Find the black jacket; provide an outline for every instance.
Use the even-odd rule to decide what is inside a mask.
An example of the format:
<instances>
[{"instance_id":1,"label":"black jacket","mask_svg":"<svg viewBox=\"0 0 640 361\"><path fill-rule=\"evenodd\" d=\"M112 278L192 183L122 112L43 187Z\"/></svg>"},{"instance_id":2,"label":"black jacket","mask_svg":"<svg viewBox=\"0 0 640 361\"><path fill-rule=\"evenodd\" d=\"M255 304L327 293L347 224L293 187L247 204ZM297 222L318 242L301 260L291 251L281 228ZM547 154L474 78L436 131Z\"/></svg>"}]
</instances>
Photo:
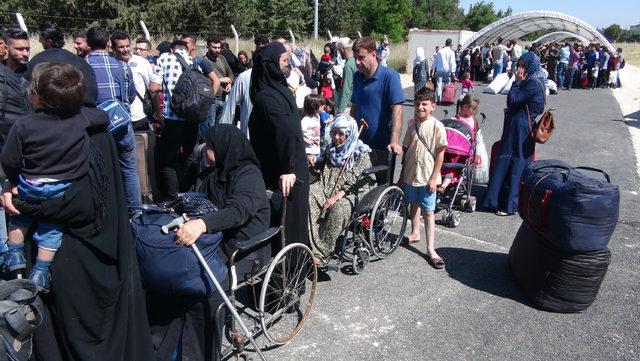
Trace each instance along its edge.
<instances>
[{"instance_id":1,"label":"black jacket","mask_svg":"<svg viewBox=\"0 0 640 361\"><path fill-rule=\"evenodd\" d=\"M7 137L12 126L17 119L31 112L32 108L26 97L28 82L24 77L25 67L21 71L15 72L0 62L0 152L4 145Z\"/></svg>"},{"instance_id":2,"label":"black jacket","mask_svg":"<svg viewBox=\"0 0 640 361\"><path fill-rule=\"evenodd\" d=\"M29 81L31 78L31 74L36 65L44 62L48 62L62 64L67 64L72 66L81 71L85 85L85 90L84 105L88 107L95 107L98 90L95 73L93 69L86 61L86 60L62 48L49 48L33 57L29 63L26 77Z\"/></svg>"},{"instance_id":3,"label":"black jacket","mask_svg":"<svg viewBox=\"0 0 640 361\"><path fill-rule=\"evenodd\" d=\"M86 174L88 170L88 141L87 130L90 126L89 118L104 118L104 112L94 108L83 108L79 113L73 116L64 118L41 111L19 118L12 127L10 131L0 157L3 169L7 177L13 184L17 184L19 174L35 177L49 178L61 180L73 180Z\"/></svg>"}]
</instances>

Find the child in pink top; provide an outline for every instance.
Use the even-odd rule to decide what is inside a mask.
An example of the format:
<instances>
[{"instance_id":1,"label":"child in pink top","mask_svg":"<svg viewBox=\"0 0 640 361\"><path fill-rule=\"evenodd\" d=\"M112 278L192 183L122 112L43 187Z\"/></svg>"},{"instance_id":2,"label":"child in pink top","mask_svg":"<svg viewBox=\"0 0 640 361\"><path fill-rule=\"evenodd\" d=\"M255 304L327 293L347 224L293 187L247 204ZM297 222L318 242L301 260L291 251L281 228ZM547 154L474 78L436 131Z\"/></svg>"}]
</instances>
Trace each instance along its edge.
<instances>
[{"instance_id":1,"label":"child in pink top","mask_svg":"<svg viewBox=\"0 0 640 361\"><path fill-rule=\"evenodd\" d=\"M460 81L462 85L462 92L461 90L462 96L463 96L469 93L473 93L474 89L473 81L469 78L471 78L469 72L464 72L462 78Z\"/></svg>"},{"instance_id":2,"label":"child in pink top","mask_svg":"<svg viewBox=\"0 0 640 361\"><path fill-rule=\"evenodd\" d=\"M466 124L472 131L473 137L471 142L475 142L475 135L478 130L478 123L475 115L477 111L479 103L479 99L471 94L465 94L460 103L460 110L458 114L456 114L455 119ZM438 188L438 192L444 192L450 183L455 179L460 179L460 170L451 170L447 169L442 171L443 180L441 184ZM444 163L458 163L461 156L459 155L445 153Z\"/></svg>"}]
</instances>

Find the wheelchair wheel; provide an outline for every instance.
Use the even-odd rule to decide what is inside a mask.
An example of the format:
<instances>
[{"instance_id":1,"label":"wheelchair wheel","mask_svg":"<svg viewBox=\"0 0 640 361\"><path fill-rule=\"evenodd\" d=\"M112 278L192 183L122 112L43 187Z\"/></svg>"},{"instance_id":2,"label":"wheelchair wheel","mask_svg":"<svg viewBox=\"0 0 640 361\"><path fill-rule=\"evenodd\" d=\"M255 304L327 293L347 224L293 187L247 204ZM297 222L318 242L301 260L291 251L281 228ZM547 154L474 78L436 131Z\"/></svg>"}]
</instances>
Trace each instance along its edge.
<instances>
[{"instance_id":1,"label":"wheelchair wheel","mask_svg":"<svg viewBox=\"0 0 640 361\"><path fill-rule=\"evenodd\" d=\"M275 256L265 276L260 294L259 307L261 325L267 339L273 343L279 345L285 344L295 337L301 330L311 310L315 296L317 283L317 269L312 251L305 245L298 243L294 243L286 246Z\"/></svg>"},{"instance_id":2,"label":"wheelchair wheel","mask_svg":"<svg viewBox=\"0 0 640 361\"><path fill-rule=\"evenodd\" d=\"M369 235L368 240L372 251L378 258L384 258L393 253L400 243L404 235L406 227L408 213L403 191L398 187L394 186L390 186L383 191L376 201L371 214L371 222L369 228Z\"/></svg>"},{"instance_id":3,"label":"wheelchair wheel","mask_svg":"<svg viewBox=\"0 0 640 361\"><path fill-rule=\"evenodd\" d=\"M356 275L362 273L368 264L370 259L370 253L366 248L362 247L358 248L354 251L352 263L353 271Z\"/></svg>"}]
</instances>

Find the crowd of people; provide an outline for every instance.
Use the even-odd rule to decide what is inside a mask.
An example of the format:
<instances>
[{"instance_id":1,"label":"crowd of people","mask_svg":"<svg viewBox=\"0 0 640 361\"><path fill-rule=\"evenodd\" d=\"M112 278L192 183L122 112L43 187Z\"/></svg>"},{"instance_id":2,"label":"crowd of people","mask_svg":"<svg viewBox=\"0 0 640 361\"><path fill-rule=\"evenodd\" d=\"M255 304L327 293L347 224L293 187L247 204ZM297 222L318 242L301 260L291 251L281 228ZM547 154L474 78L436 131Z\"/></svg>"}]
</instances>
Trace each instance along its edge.
<instances>
[{"instance_id":1,"label":"crowd of people","mask_svg":"<svg viewBox=\"0 0 640 361\"><path fill-rule=\"evenodd\" d=\"M435 249L435 213L437 192L444 187L441 171L447 139L443 124L433 116L444 84L459 77L470 92L469 82L487 72L474 69L473 55L481 50L452 51L450 38L436 54L431 73L423 49L419 49L420 79L416 86L414 115L402 140L404 95L399 73L385 64L389 51L386 39L377 44L372 38L336 38L326 44L319 60L310 49L258 33L253 52L232 53L224 39L214 33L205 38L207 53L198 55L197 34L182 34L177 40L159 43L155 50L147 39L132 39L127 33L96 27L71 34L76 55L64 49L64 35L56 25L44 24L38 29L43 51L31 58L29 34L19 29L6 29L0 45L1 95L0 143L3 187L0 241L4 277L14 276L30 266L29 280L35 283L46 304L46 320L36 333L36 351L42 360L112 360L115 352L129 359L148 360L162 354L172 358L177 344L195 359L212 359L219 344L222 320L212 320L212 310L221 302L218 296L198 298L144 296L136 261L129 219L143 208L134 134L141 131L156 136L161 200L175 200L180 192L192 190L203 192L219 210L199 219L189 219L175 234L175 244L189 246L205 233L224 232L223 252L228 256L237 244L265 231L271 223L266 190L281 190L289 209L284 220L286 240L312 246L318 263L329 260L339 246L339 237L353 209L353 192L364 192L375 184L393 182L383 174L361 177L365 168L388 163L390 153L404 156L400 182L409 205L412 227L409 242L420 240L420 215L425 219L428 262L438 270L446 265ZM511 41L508 68L516 69L499 152L483 204L502 216L515 213L519 176L532 157L534 144L528 135L529 118L534 119L544 110L541 61L536 52L522 53L516 43ZM210 81L212 98L204 117L195 122L180 115L173 100L181 75L191 68ZM480 100L466 93L459 117L477 131L476 111ZM491 66L494 72L502 72L504 56L490 50L489 59L501 58ZM264 249L249 262L268 262L269 252ZM124 109L131 122L121 123L113 108ZM426 86L429 73L436 79L435 90ZM36 224L31 243L27 240L31 224ZM193 335L189 344L182 335Z\"/></svg>"},{"instance_id":2,"label":"crowd of people","mask_svg":"<svg viewBox=\"0 0 640 361\"><path fill-rule=\"evenodd\" d=\"M482 45L472 44L463 50L460 43L454 51L452 43L445 43L444 47L437 46L431 58L426 57L424 48L417 47L413 64L413 80L416 91L432 81L439 102L443 84L459 81L462 85L463 92L468 91L475 81L487 83L504 73L514 76L518 59L531 50L540 57L542 67L546 73L546 79L553 81L559 89L570 90L576 88L588 89L621 87L620 72L626 65L622 48L613 51L605 46L595 43L585 46L578 43L566 43L533 44L522 47L516 39L505 41L500 37L496 43L486 43Z\"/></svg>"}]
</instances>

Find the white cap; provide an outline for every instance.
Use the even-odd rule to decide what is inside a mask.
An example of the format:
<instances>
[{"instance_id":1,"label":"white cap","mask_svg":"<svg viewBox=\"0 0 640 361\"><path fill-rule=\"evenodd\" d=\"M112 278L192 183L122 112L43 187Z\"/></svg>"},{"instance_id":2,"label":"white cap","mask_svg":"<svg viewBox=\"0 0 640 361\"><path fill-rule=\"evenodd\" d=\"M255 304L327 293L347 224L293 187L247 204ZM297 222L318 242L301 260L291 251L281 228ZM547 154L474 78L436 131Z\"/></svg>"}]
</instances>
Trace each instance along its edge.
<instances>
[{"instance_id":1,"label":"white cap","mask_svg":"<svg viewBox=\"0 0 640 361\"><path fill-rule=\"evenodd\" d=\"M350 38L346 37L341 37L343 38L339 38L336 45L338 49L342 49L349 48L353 46L353 43Z\"/></svg>"}]
</instances>

